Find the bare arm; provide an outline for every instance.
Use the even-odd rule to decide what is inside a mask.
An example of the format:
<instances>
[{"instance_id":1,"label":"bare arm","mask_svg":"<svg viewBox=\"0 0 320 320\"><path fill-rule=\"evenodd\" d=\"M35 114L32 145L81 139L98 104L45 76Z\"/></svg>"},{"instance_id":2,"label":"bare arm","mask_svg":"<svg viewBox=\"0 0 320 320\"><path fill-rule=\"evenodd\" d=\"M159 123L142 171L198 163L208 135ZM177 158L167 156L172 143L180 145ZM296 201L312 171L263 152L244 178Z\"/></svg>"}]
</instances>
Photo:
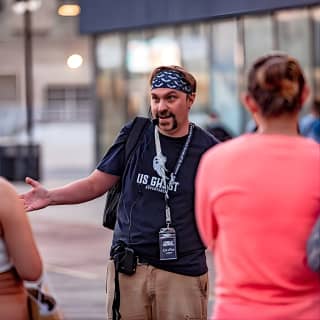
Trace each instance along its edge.
<instances>
[{"instance_id":1,"label":"bare arm","mask_svg":"<svg viewBox=\"0 0 320 320\"><path fill-rule=\"evenodd\" d=\"M30 225L22 204L14 190L9 183L2 179L0 179L0 196L1 200L0 213L0 223L1 233L5 241L9 255L18 273L23 280L34 281L40 278L42 271L42 264L40 256L33 237Z\"/></svg>"},{"instance_id":2,"label":"bare arm","mask_svg":"<svg viewBox=\"0 0 320 320\"><path fill-rule=\"evenodd\" d=\"M26 211L37 210L51 205L74 204L85 202L96 198L100 196L110 189L119 179L119 177L102 172L98 170L94 170L92 174L85 178L73 182L64 186L50 190L45 189L39 182L27 177L25 182L32 186L32 190L20 196L24 201Z\"/></svg>"}]
</instances>

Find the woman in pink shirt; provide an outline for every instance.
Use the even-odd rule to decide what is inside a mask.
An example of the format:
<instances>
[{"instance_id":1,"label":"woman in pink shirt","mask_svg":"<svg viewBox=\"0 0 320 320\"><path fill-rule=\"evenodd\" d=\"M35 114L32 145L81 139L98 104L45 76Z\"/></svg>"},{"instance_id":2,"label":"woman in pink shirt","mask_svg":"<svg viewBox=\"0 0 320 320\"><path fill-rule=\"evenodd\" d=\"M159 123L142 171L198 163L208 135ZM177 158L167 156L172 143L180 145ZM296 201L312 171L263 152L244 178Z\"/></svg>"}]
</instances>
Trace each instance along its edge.
<instances>
[{"instance_id":1,"label":"woman in pink shirt","mask_svg":"<svg viewBox=\"0 0 320 320\"><path fill-rule=\"evenodd\" d=\"M306 242L320 210L320 149L318 144L302 137L297 133L298 114L308 95L308 91L303 73L299 64L295 59L285 54L278 53L260 57L253 65L249 74L247 92L243 99L246 106L259 126L258 133L244 135L219 145L205 153L200 163L196 181L196 217L201 236L206 245L214 251L216 276L215 283L215 304L213 320L313 320L320 319L320 276L309 269L306 262Z\"/></svg>"}]
</instances>

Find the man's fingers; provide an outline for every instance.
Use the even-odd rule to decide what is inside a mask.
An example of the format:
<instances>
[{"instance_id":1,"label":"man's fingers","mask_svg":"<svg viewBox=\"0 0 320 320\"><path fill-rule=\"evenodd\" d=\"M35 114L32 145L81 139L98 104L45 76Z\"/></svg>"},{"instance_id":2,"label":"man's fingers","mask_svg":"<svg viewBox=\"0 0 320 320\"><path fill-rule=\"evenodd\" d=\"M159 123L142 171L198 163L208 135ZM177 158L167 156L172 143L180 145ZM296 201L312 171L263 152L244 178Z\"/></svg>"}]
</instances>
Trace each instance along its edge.
<instances>
[{"instance_id":1,"label":"man's fingers","mask_svg":"<svg viewBox=\"0 0 320 320\"><path fill-rule=\"evenodd\" d=\"M39 185L40 187L40 183L37 181L29 177L26 177L25 180L25 182L34 188L38 187Z\"/></svg>"},{"instance_id":2,"label":"man's fingers","mask_svg":"<svg viewBox=\"0 0 320 320\"><path fill-rule=\"evenodd\" d=\"M34 209L33 205L25 203L24 204L24 210L27 212L33 211Z\"/></svg>"}]
</instances>

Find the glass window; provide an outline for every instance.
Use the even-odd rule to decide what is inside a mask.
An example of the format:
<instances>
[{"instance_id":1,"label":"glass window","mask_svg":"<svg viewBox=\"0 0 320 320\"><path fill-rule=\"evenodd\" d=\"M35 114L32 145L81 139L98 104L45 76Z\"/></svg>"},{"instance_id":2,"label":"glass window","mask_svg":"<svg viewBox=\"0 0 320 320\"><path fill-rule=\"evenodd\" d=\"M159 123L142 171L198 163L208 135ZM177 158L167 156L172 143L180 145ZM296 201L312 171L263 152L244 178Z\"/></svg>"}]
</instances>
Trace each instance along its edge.
<instances>
[{"instance_id":1,"label":"glass window","mask_svg":"<svg viewBox=\"0 0 320 320\"><path fill-rule=\"evenodd\" d=\"M90 121L92 118L92 114L90 88L87 86L74 86L66 85L64 86L61 85L57 86L50 86L47 88L46 95L47 100L46 107L42 111L40 115L40 121Z\"/></svg>"},{"instance_id":2,"label":"glass window","mask_svg":"<svg viewBox=\"0 0 320 320\"><path fill-rule=\"evenodd\" d=\"M149 42L150 50L150 60L152 68L162 65L181 65L181 51L178 43L173 31L173 28L162 28L155 30L153 35Z\"/></svg>"},{"instance_id":3,"label":"glass window","mask_svg":"<svg viewBox=\"0 0 320 320\"><path fill-rule=\"evenodd\" d=\"M247 16L243 18L244 55L244 65L242 77L242 86L241 90L245 90L248 71L254 61L259 57L266 54L275 49L275 38L273 33L274 27L272 17L269 15L260 15L258 16ZM250 113L244 108L242 109L243 115L243 127L245 131L251 131L255 128L255 124L251 117Z\"/></svg>"},{"instance_id":4,"label":"glass window","mask_svg":"<svg viewBox=\"0 0 320 320\"><path fill-rule=\"evenodd\" d=\"M146 115L149 108L148 95L147 97L148 89L148 76L151 69L150 56L149 44L148 40L151 32L141 31L139 32L132 32L128 33L127 38L126 63L127 75L127 92L128 96L127 105L127 111L130 119L136 115Z\"/></svg>"},{"instance_id":5,"label":"glass window","mask_svg":"<svg viewBox=\"0 0 320 320\"><path fill-rule=\"evenodd\" d=\"M314 59L314 73L313 75L314 79L314 83L315 95L320 95L320 7L316 7L312 12L313 22L314 28L314 32L312 41L314 45L314 51L313 55Z\"/></svg>"},{"instance_id":6,"label":"glass window","mask_svg":"<svg viewBox=\"0 0 320 320\"><path fill-rule=\"evenodd\" d=\"M308 82L312 87L312 77L313 71L311 58L310 27L310 22L308 10L304 9L299 10L293 10L281 11L276 14L276 18L278 23L278 33L279 50L286 52L296 58L299 62L304 70ZM307 100L306 106L302 111L306 113L310 106L310 100Z\"/></svg>"},{"instance_id":7,"label":"glass window","mask_svg":"<svg viewBox=\"0 0 320 320\"><path fill-rule=\"evenodd\" d=\"M96 46L96 58L98 69L103 70L108 70L117 69L121 68L122 64L122 56L123 54L122 49L121 36L118 34L111 35L99 37Z\"/></svg>"},{"instance_id":8,"label":"glass window","mask_svg":"<svg viewBox=\"0 0 320 320\"><path fill-rule=\"evenodd\" d=\"M237 55L237 26L235 20L228 20L215 23L212 26L212 65L210 69L212 78L211 82L210 91L212 99L211 100L210 112L214 112L218 115L221 122L234 134L240 134L241 130L241 107L239 103L239 97L237 85L237 66L236 64L238 60Z\"/></svg>"},{"instance_id":9,"label":"glass window","mask_svg":"<svg viewBox=\"0 0 320 320\"><path fill-rule=\"evenodd\" d=\"M279 50L286 52L298 59L300 63L304 66L310 66L310 37L309 18L308 11L303 9L304 10L295 10L281 11L276 14L276 18L278 23L278 33Z\"/></svg>"},{"instance_id":10,"label":"glass window","mask_svg":"<svg viewBox=\"0 0 320 320\"><path fill-rule=\"evenodd\" d=\"M173 28L160 28L151 31L151 30L143 32L133 32L128 34L127 51L128 87L128 113L130 118L136 115L146 115L149 110L149 83L148 83L150 72L156 67L162 65L181 64L180 49L174 35Z\"/></svg>"},{"instance_id":11,"label":"glass window","mask_svg":"<svg viewBox=\"0 0 320 320\"><path fill-rule=\"evenodd\" d=\"M181 62L184 67L194 75L197 80L197 96L194 105L191 110L191 120L196 122L200 125L202 124L197 121L200 119L199 114L203 114L208 112L210 106L209 97L209 64L209 45L208 41L209 37L209 26L204 24L196 24L192 25L186 25L182 26L177 29L178 39L181 49Z\"/></svg>"},{"instance_id":12,"label":"glass window","mask_svg":"<svg viewBox=\"0 0 320 320\"><path fill-rule=\"evenodd\" d=\"M264 15L264 16L245 17L243 21L244 23L244 33L245 63L246 69L250 67L253 62L260 56L270 52L270 51L274 49L273 45L274 41L272 31L272 20L271 16Z\"/></svg>"},{"instance_id":13,"label":"glass window","mask_svg":"<svg viewBox=\"0 0 320 320\"><path fill-rule=\"evenodd\" d=\"M125 78L124 65L124 34L114 33L116 34L108 35L98 36L96 43L97 83L97 112L96 116L99 123L99 133L98 158L103 154L107 147L111 145L127 117L126 110Z\"/></svg>"}]
</instances>

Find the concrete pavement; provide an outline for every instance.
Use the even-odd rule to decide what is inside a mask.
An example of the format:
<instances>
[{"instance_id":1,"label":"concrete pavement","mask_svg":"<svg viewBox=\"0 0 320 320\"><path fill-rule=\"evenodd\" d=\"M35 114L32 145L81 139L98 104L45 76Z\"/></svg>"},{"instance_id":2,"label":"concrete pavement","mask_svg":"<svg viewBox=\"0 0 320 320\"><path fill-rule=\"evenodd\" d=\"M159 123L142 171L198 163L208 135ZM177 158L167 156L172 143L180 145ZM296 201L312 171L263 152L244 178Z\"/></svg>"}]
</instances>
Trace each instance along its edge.
<instances>
[{"instance_id":1,"label":"concrete pavement","mask_svg":"<svg viewBox=\"0 0 320 320\"><path fill-rule=\"evenodd\" d=\"M49 286L57 299L65 320L99 320L105 319L105 280L106 264L109 254L108 248L110 247L112 232L101 226L101 221L104 199L103 197L81 205L51 207L35 212L28 213L29 218L46 270ZM18 192L24 192L28 187L21 184L16 184ZM53 185L59 185L56 180Z\"/></svg>"},{"instance_id":2,"label":"concrete pavement","mask_svg":"<svg viewBox=\"0 0 320 320\"><path fill-rule=\"evenodd\" d=\"M84 224L70 224L53 221L38 221L33 223L34 232L43 257L50 284L56 296L66 320L96 320L105 319L105 268L108 255L107 249L110 241L110 233L102 228Z\"/></svg>"}]
</instances>

